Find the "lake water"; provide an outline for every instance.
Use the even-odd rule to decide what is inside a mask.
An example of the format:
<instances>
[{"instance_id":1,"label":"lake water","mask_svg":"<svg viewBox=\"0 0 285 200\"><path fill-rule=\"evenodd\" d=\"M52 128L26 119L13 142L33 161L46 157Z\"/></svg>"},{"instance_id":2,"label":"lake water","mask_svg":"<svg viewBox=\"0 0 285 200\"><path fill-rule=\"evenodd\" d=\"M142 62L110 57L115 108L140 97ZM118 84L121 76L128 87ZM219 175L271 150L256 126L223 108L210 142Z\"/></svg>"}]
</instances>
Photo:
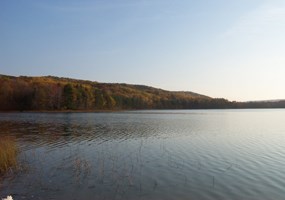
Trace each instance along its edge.
<instances>
[{"instance_id":1,"label":"lake water","mask_svg":"<svg viewBox=\"0 0 285 200\"><path fill-rule=\"evenodd\" d=\"M5 135L14 135L21 150L19 157L23 170L12 178L7 176L0 184L0 198L11 194L16 199L59 199L63 200L82 199L104 199L108 200L121 199L189 200L226 199L274 200L285 199L285 110L193 110L137 111L110 113L4 113L0 114L0 139Z\"/></svg>"}]
</instances>

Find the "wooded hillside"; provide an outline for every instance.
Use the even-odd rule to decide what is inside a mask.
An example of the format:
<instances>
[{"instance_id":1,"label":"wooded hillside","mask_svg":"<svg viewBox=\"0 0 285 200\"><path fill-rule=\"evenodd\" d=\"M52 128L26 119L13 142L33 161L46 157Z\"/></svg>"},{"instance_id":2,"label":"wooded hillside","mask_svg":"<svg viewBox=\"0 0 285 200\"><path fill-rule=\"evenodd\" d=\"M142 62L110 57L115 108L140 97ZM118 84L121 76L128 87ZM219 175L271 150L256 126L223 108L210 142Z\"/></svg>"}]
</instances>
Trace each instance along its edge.
<instances>
[{"instance_id":1,"label":"wooded hillside","mask_svg":"<svg viewBox=\"0 0 285 200\"><path fill-rule=\"evenodd\" d=\"M89 81L55 77L50 76L40 77L29 77L23 76L17 77L0 75L0 110L5 111L48 110L52 111L57 110L110 110L133 109L187 109L210 108L228 108L233 107L233 103L223 99L216 99L190 92L171 92L146 86L138 85L101 83Z\"/></svg>"},{"instance_id":2,"label":"wooded hillside","mask_svg":"<svg viewBox=\"0 0 285 200\"><path fill-rule=\"evenodd\" d=\"M232 102L222 98L212 98L192 92L173 92L146 86L140 85L121 84L115 83L101 83L83 80L79 80L67 78L62 78L50 76L40 77L29 77L23 76L17 77L0 75L0 111L53 111L76 110L88 111L103 110L152 109L204 109L237 108L285 108L285 100L271 101L245 102Z\"/></svg>"}]
</instances>

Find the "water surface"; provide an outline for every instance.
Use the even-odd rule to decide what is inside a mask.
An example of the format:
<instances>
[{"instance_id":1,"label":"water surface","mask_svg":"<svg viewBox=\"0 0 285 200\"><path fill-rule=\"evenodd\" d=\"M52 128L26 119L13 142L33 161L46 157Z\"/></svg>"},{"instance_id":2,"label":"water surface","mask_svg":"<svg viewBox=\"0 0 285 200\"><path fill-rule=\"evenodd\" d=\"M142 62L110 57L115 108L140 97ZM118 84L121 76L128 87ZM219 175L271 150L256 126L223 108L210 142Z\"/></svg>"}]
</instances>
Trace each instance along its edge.
<instances>
[{"instance_id":1,"label":"water surface","mask_svg":"<svg viewBox=\"0 0 285 200\"><path fill-rule=\"evenodd\" d=\"M12 178L6 177L0 185L0 198L12 194L15 199L144 199L182 200L197 199L259 199L285 199L285 110L188 110L140 111L109 113L4 113L0 114L0 139L5 135L14 135L21 149L20 159L24 169Z\"/></svg>"}]
</instances>

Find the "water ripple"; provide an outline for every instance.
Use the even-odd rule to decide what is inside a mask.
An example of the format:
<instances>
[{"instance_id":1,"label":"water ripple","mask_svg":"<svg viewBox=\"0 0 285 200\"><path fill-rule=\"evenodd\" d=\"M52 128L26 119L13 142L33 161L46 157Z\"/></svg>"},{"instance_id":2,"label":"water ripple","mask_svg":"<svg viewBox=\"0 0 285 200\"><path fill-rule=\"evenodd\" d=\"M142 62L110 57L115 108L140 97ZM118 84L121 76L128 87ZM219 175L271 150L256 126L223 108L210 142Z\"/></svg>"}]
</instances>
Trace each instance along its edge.
<instances>
[{"instance_id":1,"label":"water ripple","mask_svg":"<svg viewBox=\"0 0 285 200\"><path fill-rule=\"evenodd\" d=\"M113 113L66 113L62 114L20 113L0 114L0 136L11 135L17 138L21 151L20 157L28 166L27 170L17 176L12 180L3 180L0 196L6 196L11 193L18 198L33 198L64 199L130 199L265 199L284 199L285 175L285 126L283 122L285 111L276 111L270 110L264 111L256 110L234 111L229 110L221 111L187 111L144 111Z\"/></svg>"}]
</instances>

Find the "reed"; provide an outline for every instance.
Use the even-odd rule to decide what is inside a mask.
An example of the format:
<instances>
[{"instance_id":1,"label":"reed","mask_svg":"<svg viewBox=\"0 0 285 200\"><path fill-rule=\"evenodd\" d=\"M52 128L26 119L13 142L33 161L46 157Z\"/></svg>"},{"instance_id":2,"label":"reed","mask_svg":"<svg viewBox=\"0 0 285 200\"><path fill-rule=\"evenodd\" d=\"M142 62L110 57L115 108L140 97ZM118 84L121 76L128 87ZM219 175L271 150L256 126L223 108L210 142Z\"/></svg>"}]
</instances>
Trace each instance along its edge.
<instances>
[{"instance_id":1,"label":"reed","mask_svg":"<svg viewBox=\"0 0 285 200\"><path fill-rule=\"evenodd\" d=\"M0 136L0 175L2 175L8 171L13 169L17 167L17 158L18 150L16 142L14 138L10 137L6 137Z\"/></svg>"}]
</instances>

